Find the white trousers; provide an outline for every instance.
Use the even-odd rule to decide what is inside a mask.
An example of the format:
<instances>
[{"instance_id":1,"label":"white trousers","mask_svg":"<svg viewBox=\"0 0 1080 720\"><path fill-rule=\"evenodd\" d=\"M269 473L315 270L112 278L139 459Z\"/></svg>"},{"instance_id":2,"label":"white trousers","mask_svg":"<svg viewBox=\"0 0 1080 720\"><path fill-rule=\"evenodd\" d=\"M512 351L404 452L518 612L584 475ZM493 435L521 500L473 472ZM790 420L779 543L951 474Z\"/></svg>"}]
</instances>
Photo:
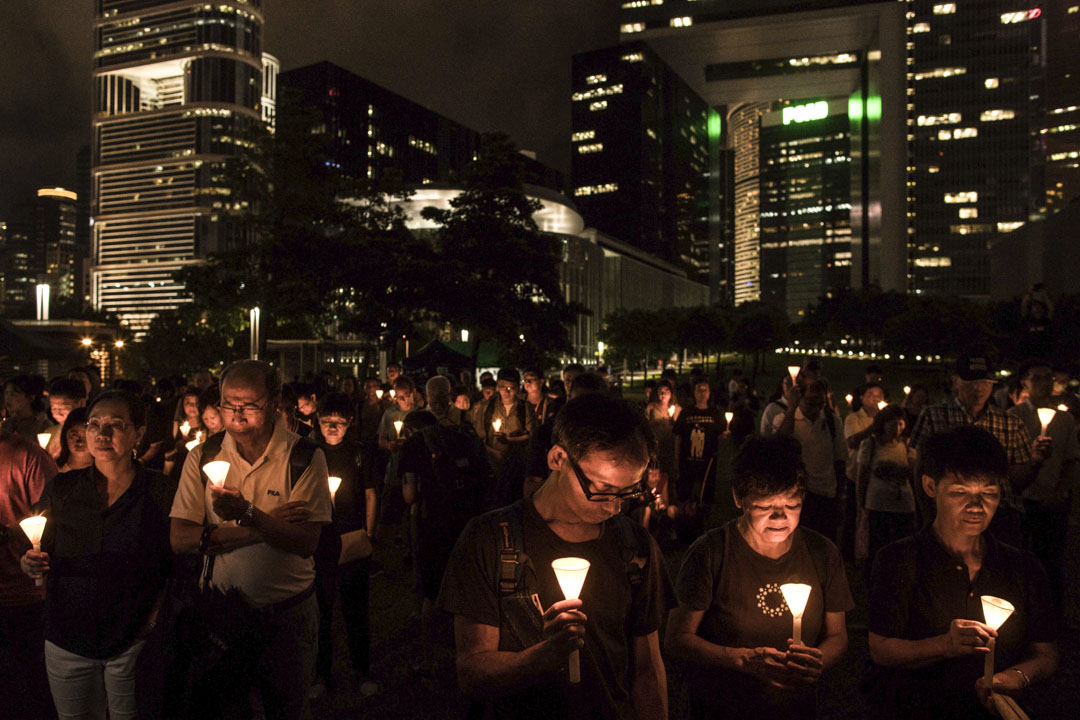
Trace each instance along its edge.
<instances>
[{"instance_id":1,"label":"white trousers","mask_svg":"<svg viewBox=\"0 0 1080 720\"><path fill-rule=\"evenodd\" d=\"M88 658L72 653L46 640L45 645L45 659L51 693L60 720L105 720L107 707L109 720L130 720L136 717L135 686L135 662L144 643L140 640L119 655L105 659Z\"/></svg>"}]
</instances>

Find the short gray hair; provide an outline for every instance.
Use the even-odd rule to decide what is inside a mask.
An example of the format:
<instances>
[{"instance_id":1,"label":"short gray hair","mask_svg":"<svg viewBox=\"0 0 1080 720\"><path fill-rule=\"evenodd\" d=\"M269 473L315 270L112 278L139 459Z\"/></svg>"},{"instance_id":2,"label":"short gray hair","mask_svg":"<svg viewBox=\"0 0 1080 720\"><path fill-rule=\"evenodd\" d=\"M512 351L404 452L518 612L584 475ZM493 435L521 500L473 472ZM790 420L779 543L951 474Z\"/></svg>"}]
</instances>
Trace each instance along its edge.
<instances>
[{"instance_id":1,"label":"short gray hair","mask_svg":"<svg viewBox=\"0 0 1080 720\"><path fill-rule=\"evenodd\" d=\"M229 377L234 375L239 379L261 382L270 399L280 399L282 383L279 371L273 366L263 361L251 359L245 359L233 362L224 369L221 378L221 387L224 388Z\"/></svg>"}]
</instances>

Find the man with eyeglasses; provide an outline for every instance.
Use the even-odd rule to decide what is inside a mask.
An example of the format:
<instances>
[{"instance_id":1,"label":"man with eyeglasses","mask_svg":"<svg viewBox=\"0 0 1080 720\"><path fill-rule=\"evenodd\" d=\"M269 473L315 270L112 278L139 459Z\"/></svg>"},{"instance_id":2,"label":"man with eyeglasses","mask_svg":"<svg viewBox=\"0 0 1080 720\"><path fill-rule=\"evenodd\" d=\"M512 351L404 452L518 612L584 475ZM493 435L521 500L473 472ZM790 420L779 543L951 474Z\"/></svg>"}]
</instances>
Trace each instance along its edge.
<instances>
[{"instance_id":1,"label":"man with eyeglasses","mask_svg":"<svg viewBox=\"0 0 1080 720\"><path fill-rule=\"evenodd\" d=\"M287 429L285 418L278 413L282 385L276 369L264 362L244 359L228 366L223 373L219 409L227 432L214 459L229 462L228 474L221 488L204 481L202 457L208 442L194 448L187 457L171 513L171 544L175 553L206 554L214 557L212 584L223 593L235 589L252 605L252 611L268 622L268 646L247 676L259 690L267 719L298 720L306 715L308 689L313 677L319 614L314 593L314 557L322 526L333 519L326 461L322 449L314 449L305 471L291 478L291 454L300 437ZM222 686L220 702L221 717L251 717L247 687Z\"/></svg>"},{"instance_id":2,"label":"man with eyeglasses","mask_svg":"<svg viewBox=\"0 0 1080 720\"><path fill-rule=\"evenodd\" d=\"M465 693L476 702L488 704L494 718L667 718L666 675L656 635L673 593L661 553L648 534L620 512L622 500L640 496L655 440L641 415L619 399L597 393L570 399L556 419L553 445L548 454L549 478L532 497L474 519L457 539L440 591L439 606L454 616L458 680ZM579 599L565 600L550 563L564 557L583 558L591 563ZM568 657L579 649L581 683L568 683Z\"/></svg>"}]
</instances>

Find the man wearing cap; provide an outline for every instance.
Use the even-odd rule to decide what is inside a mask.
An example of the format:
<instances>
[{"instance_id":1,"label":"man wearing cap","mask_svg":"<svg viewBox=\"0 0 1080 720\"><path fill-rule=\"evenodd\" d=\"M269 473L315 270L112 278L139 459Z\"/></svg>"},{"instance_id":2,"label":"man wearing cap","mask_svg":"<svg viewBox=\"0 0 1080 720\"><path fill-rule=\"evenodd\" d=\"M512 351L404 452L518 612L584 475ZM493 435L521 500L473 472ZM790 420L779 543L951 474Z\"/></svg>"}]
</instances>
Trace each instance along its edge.
<instances>
[{"instance_id":1,"label":"man wearing cap","mask_svg":"<svg viewBox=\"0 0 1080 720\"><path fill-rule=\"evenodd\" d=\"M942 403L926 407L918 417L908 443L918 454L915 466L916 487L920 487L922 446L930 436L964 425L973 425L989 431L1005 448L1009 465L1008 479L1002 485L1001 504L990 530L999 540L1018 547L1022 546L1020 494L1034 478L1036 470L1045 458L1046 444L1035 443L1019 418L1010 415L988 402L995 383L988 360L984 356L963 355L958 358L952 378L954 397ZM923 523L932 519L929 500L925 493L916 492Z\"/></svg>"}]
</instances>

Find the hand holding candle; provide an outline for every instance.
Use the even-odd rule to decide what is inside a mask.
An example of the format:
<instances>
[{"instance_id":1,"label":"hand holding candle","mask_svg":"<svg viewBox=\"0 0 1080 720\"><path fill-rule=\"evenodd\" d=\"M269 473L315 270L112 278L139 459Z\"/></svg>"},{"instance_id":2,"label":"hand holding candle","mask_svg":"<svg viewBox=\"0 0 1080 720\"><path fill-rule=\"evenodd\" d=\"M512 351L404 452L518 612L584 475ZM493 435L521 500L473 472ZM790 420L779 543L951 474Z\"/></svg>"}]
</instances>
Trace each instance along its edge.
<instances>
[{"instance_id":1,"label":"hand holding candle","mask_svg":"<svg viewBox=\"0 0 1080 720\"><path fill-rule=\"evenodd\" d=\"M984 614L985 624L996 632L1015 610L1014 606L1006 600L983 594L980 598ZM990 638L987 642L988 652L984 661L984 684L988 692L992 689L993 685L995 650L995 638Z\"/></svg>"},{"instance_id":2,"label":"hand holding candle","mask_svg":"<svg viewBox=\"0 0 1080 720\"><path fill-rule=\"evenodd\" d=\"M39 515L26 518L19 523L23 531L32 544L34 552L41 552L41 538L47 521L44 516ZM35 580L35 586L41 587L43 583L43 578L39 576Z\"/></svg>"},{"instance_id":3,"label":"hand holding candle","mask_svg":"<svg viewBox=\"0 0 1080 720\"><path fill-rule=\"evenodd\" d=\"M796 583L787 583L780 586L781 592L793 616L793 640L795 644L802 644L801 630L803 614L811 591L811 585Z\"/></svg>"},{"instance_id":4,"label":"hand holding candle","mask_svg":"<svg viewBox=\"0 0 1080 720\"><path fill-rule=\"evenodd\" d=\"M589 561L582 558L568 557L553 560L551 564L564 595L565 599L578 599L590 566ZM573 650L569 657L569 683L580 683L580 667L579 650Z\"/></svg>"}]
</instances>

